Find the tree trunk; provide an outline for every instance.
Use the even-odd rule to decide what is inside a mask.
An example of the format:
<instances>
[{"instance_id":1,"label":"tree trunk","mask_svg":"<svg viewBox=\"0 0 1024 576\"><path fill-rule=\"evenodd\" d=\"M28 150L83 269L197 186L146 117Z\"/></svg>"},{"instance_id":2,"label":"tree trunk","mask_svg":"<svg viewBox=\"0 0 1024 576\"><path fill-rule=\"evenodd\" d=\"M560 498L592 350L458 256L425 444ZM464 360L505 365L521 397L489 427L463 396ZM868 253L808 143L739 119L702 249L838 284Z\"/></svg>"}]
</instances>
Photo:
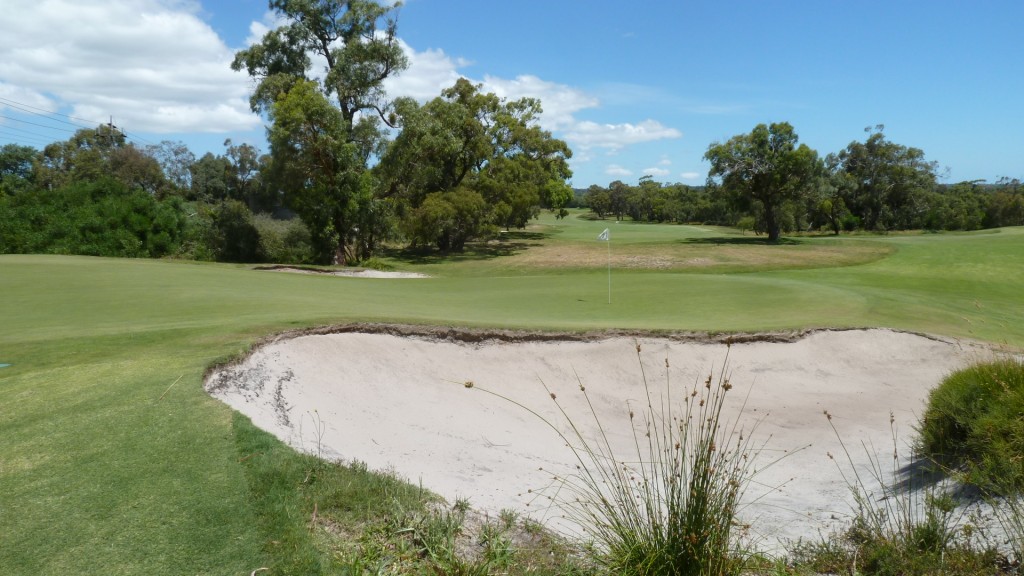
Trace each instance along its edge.
<instances>
[{"instance_id":1,"label":"tree trunk","mask_svg":"<svg viewBox=\"0 0 1024 576\"><path fill-rule=\"evenodd\" d=\"M780 227L776 217L774 207L766 203L764 206L764 210L765 226L769 242L777 242L780 236Z\"/></svg>"}]
</instances>

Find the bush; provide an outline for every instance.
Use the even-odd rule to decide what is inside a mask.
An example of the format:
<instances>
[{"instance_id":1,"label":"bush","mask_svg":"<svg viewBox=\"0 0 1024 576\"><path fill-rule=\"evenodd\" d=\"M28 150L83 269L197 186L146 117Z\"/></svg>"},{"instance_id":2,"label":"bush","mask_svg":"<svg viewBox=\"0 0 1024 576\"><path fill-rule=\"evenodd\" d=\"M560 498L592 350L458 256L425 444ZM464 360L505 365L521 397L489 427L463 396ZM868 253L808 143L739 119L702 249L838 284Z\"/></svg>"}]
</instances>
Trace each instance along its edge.
<instances>
[{"instance_id":1,"label":"bush","mask_svg":"<svg viewBox=\"0 0 1024 576\"><path fill-rule=\"evenodd\" d=\"M264 261L264 255L261 249L259 232L253 222L253 216L244 204L236 200L228 200L219 204L212 212L212 218L213 226L208 243L218 261L243 263L260 262Z\"/></svg>"},{"instance_id":2,"label":"bush","mask_svg":"<svg viewBox=\"0 0 1024 576\"><path fill-rule=\"evenodd\" d=\"M259 235L259 244L264 258L267 262L294 264L309 264L314 262L314 256L309 229L297 218L286 220L276 219L266 214L258 214L253 217L252 222Z\"/></svg>"},{"instance_id":3,"label":"bush","mask_svg":"<svg viewBox=\"0 0 1024 576\"><path fill-rule=\"evenodd\" d=\"M6 197L0 207L0 218L5 222L0 227L0 253L48 253L122 257L161 257L178 251L186 224L179 201L175 199L160 201L141 189L130 189L120 182L108 179L74 183L52 190L33 190Z\"/></svg>"},{"instance_id":4,"label":"bush","mask_svg":"<svg viewBox=\"0 0 1024 576\"><path fill-rule=\"evenodd\" d=\"M949 468L963 471L967 482L996 493L1020 492L1024 487L1024 409L1024 363L1015 359L1002 359L978 364L949 375L929 396L927 406L918 426L919 438L917 448L919 453Z\"/></svg>"}]
</instances>

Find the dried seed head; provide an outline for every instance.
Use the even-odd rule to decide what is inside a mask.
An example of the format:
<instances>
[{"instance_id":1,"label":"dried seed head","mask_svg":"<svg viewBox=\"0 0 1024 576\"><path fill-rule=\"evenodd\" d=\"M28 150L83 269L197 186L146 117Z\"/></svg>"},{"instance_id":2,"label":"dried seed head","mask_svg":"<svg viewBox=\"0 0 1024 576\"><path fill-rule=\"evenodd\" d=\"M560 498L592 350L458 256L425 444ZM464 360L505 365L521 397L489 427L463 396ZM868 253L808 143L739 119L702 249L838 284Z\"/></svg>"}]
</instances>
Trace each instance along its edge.
<instances>
[{"instance_id":1,"label":"dried seed head","mask_svg":"<svg viewBox=\"0 0 1024 576\"><path fill-rule=\"evenodd\" d=\"M726 379L723 384L723 390L728 391L733 387L728 379Z\"/></svg>"},{"instance_id":2,"label":"dried seed head","mask_svg":"<svg viewBox=\"0 0 1024 576\"><path fill-rule=\"evenodd\" d=\"M467 381L464 383L464 387L467 388L472 388L474 387L474 383L471 381Z\"/></svg>"},{"instance_id":3,"label":"dried seed head","mask_svg":"<svg viewBox=\"0 0 1024 576\"><path fill-rule=\"evenodd\" d=\"M823 413L830 422L832 418L832 415L826 410L824 410Z\"/></svg>"},{"instance_id":4,"label":"dried seed head","mask_svg":"<svg viewBox=\"0 0 1024 576\"><path fill-rule=\"evenodd\" d=\"M667 357L665 360L665 367L668 368L669 368L669 361Z\"/></svg>"},{"instance_id":5,"label":"dried seed head","mask_svg":"<svg viewBox=\"0 0 1024 576\"><path fill-rule=\"evenodd\" d=\"M639 353L641 352L641 346L638 341L636 344L636 352Z\"/></svg>"},{"instance_id":6,"label":"dried seed head","mask_svg":"<svg viewBox=\"0 0 1024 576\"><path fill-rule=\"evenodd\" d=\"M556 394L552 392L551 394L550 392L550 396L552 400L556 400Z\"/></svg>"}]
</instances>

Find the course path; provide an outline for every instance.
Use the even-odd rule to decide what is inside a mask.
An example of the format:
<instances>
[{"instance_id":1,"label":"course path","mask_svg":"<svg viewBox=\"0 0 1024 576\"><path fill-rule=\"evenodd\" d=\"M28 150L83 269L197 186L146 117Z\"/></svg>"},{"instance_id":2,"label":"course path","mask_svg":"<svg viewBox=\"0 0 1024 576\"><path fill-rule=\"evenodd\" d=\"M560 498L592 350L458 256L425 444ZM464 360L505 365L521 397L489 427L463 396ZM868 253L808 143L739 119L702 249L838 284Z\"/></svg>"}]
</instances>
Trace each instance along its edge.
<instances>
[{"instance_id":1,"label":"course path","mask_svg":"<svg viewBox=\"0 0 1024 576\"><path fill-rule=\"evenodd\" d=\"M741 338L728 346L721 341L612 335L579 339L453 338L450 332L403 334L345 332L280 338L260 346L245 360L212 373L205 384L210 392L292 446L331 459L365 462L370 468L390 470L451 500L464 497L476 508L492 513L510 507L557 524L557 514L542 496L553 474L569 471L576 462L573 453L549 426L520 406L480 390L491 390L526 406L567 434L571 431L544 386L588 436L597 430L579 387L582 382L606 434L625 460L636 453L628 410L642 414L645 407L644 374L652 390L660 394L667 380L677 398L713 373L716 381L726 361L732 387L726 406L726 420L741 418L746 429L758 421L754 443L767 445L758 455L761 470L747 491L743 517L764 549L801 537L815 539L850 519L851 495L839 471L851 465L823 412L829 411L855 466L867 470L870 454L889 473L893 468L893 424L900 465L909 463L914 426L929 392L949 372L990 354L984 348L965 343L886 330L815 331L786 338L775 336Z\"/></svg>"}]
</instances>

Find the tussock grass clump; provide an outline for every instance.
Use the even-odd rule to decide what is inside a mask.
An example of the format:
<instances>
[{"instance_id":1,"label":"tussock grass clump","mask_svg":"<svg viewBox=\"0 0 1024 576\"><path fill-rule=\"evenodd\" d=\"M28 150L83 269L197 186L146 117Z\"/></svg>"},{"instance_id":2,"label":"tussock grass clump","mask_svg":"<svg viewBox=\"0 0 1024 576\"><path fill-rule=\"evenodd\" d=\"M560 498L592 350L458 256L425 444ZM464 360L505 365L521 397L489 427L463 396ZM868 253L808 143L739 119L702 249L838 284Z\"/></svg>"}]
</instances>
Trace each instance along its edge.
<instances>
[{"instance_id":1,"label":"tussock grass clump","mask_svg":"<svg viewBox=\"0 0 1024 576\"><path fill-rule=\"evenodd\" d=\"M930 393L926 409L919 424L918 452L944 467L962 472L966 481L987 491L999 494L1018 493L1024 490L1024 376L1024 362L1018 359L1008 358L979 363L951 374Z\"/></svg>"},{"instance_id":2,"label":"tussock grass clump","mask_svg":"<svg viewBox=\"0 0 1024 576\"><path fill-rule=\"evenodd\" d=\"M657 390L649 382L640 361L646 403L639 412L627 406L632 427L633 449L617 454L582 382L578 386L596 426L596 439L586 432L581 422L574 422L555 395L547 390L571 431L566 432L534 411L504 396L481 389L525 408L555 430L571 449L577 462L575 473L555 478L550 497L568 520L582 528L591 543L593 561L604 573L643 575L719 575L740 573L745 555L738 546L737 515L743 493L754 473L753 460L758 448L750 443L754 426L744 430L738 421L723 421L722 411L732 386L725 371L688 387L675 387L669 380L667 359L665 388Z\"/></svg>"},{"instance_id":3,"label":"tussock grass clump","mask_svg":"<svg viewBox=\"0 0 1024 576\"><path fill-rule=\"evenodd\" d=\"M869 456L870 468L864 472L858 469L830 414L827 410L825 416L840 443L849 466L849 472L837 466L853 497L855 506L852 522L845 531L819 543L799 543L791 552L791 557L800 565L822 573L844 572L876 576L899 576L940 574L965 575L1002 573L1007 559L990 543L977 525L979 519L958 503L954 496L957 486L937 477L931 466L912 463L908 465L901 461L894 414L889 419L892 440L890 468L883 463L889 457L879 456L873 445L861 444Z\"/></svg>"}]
</instances>

